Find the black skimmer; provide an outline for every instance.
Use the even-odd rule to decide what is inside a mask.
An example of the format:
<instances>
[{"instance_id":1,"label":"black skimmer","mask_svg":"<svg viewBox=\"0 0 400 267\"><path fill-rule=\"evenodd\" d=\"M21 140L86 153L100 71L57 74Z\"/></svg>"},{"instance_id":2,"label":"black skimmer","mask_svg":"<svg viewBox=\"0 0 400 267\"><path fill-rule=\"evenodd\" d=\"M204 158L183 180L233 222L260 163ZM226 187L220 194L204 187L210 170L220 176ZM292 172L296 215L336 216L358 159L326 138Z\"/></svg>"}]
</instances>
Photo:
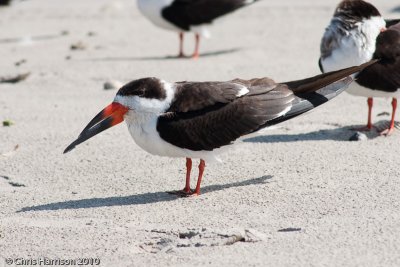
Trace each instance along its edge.
<instances>
[{"instance_id":1,"label":"black skimmer","mask_svg":"<svg viewBox=\"0 0 400 267\"><path fill-rule=\"evenodd\" d=\"M184 32L194 32L196 43L193 58L199 58L199 48L200 36L207 37L210 35L207 29L207 25L211 24L215 19L232 12L240 8L255 2L256 0L138 0L138 7L142 14L150 20L154 24L159 27L169 30L175 31L179 33L180 45L178 57L184 57L183 46Z\"/></svg>"},{"instance_id":2,"label":"black skimmer","mask_svg":"<svg viewBox=\"0 0 400 267\"><path fill-rule=\"evenodd\" d=\"M371 66L360 72L356 80L347 91L351 94L358 96L363 96L368 98L367 102L369 109L367 126L359 130L369 130L373 127L371 118L373 102L373 97L383 97L392 98L392 116L389 128L381 132L382 135L390 135L394 129L394 122L397 105L397 98L400 93L400 20L384 20L378 10L371 4L361 0L345 0L339 4L329 25L326 30L321 42L321 57L319 63L322 72L336 70L351 66L358 65L373 59L382 59L376 64Z\"/></svg>"},{"instance_id":3,"label":"black skimmer","mask_svg":"<svg viewBox=\"0 0 400 267\"><path fill-rule=\"evenodd\" d=\"M95 116L84 129L75 141L66 148L64 153L71 151L76 146L99 133L125 120L132 137L141 148L154 155L186 158L187 175L184 189L178 192L184 195L199 195L201 182L206 161L218 160L218 155L222 152L237 139L262 129L290 119L306 112L326 102L341 93L353 80L351 75L374 63L368 62L361 66L349 68L324 74L303 80L281 83L276 83L268 78L247 80L237 79L225 82L181 82L171 83L155 78L146 78L130 82L121 88L116 95L112 103ZM194 192L190 188L190 176L192 164L192 158L200 159L198 180Z\"/></svg>"}]
</instances>

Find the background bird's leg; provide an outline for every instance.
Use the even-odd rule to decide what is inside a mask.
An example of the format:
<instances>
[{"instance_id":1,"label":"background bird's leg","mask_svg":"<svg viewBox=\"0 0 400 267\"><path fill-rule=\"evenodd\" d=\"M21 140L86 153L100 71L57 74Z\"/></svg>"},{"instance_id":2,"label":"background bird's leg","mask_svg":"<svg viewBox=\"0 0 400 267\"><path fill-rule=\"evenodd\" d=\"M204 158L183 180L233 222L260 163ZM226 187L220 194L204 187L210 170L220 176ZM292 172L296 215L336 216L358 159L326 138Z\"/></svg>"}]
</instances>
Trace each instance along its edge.
<instances>
[{"instance_id":1,"label":"background bird's leg","mask_svg":"<svg viewBox=\"0 0 400 267\"><path fill-rule=\"evenodd\" d=\"M359 128L353 128L353 130L360 131L369 131L373 128L372 121L372 115L373 99L374 98L370 97L367 99L368 107L368 119L367 126Z\"/></svg>"},{"instance_id":2,"label":"background bird's leg","mask_svg":"<svg viewBox=\"0 0 400 267\"><path fill-rule=\"evenodd\" d=\"M397 107L397 99L395 98L393 98L392 103L392 116L389 128L385 130L380 133L381 135L385 135L387 136L392 134L394 130L394 124L395 114Z\"/></svg>"},{"instance_id":3,"label":"background bird's leg","mask_svg":"<svg viewBox=\"0 0 400 267\"><path fill-rule=\"evenodd\" d=\"M184 187L183 192L188 194L191 193L190 184L190 178L192 166L192 162L191 158L186 158L186 167L187 171L186 176L186 180L185 189Z\"/></svg>"},{"instance_id":4,"label":"background bird's leg","mask_svg":"<svg viewBox=\"0 0 400 267\"><path fill-rule=\"evenodd\" d=\"M194 53L192 57L194 59L198 59L199 57L199 53L200 39L200 35L196 33L195 36L195 49Z\"/></svg>"},{"instance_id":5,"label":"background bird's leg","mask_svg":"<svg viewBox=\"0 0 400 267\"><path fill-rule=\"evenodd\" d=\"M178 57L183 58L181 57L185 57L183 50L184 42L184 34L185 33L181 32L179 34L180 45L179 46L179 52Z\"/></svg>"},{"instance_id":6,"label":"background bird's leg","mask_svg":"<svg viewBox=\"0 0 400 267\"><path fill-rule=\"evenodd\" d=\"M370 131L372 128L372 112L373 102L373 98L368 98L367 102L368 104L368 118L367 127Z\"/></svg>"},{"instance_id":7,"label":"background bird's leg","mask_svg":"<svg viewBox=\"0 0 400 267\"><path fill-rule=\"evenodd\" d=\"M200 161L199 167L198 165L199 171L199 172L196 188L194 192L193 191L193 195L200 195L200 190L202 178L204 172L205 166L205 162L202 158Z\"/></svg>"}]
</instances>

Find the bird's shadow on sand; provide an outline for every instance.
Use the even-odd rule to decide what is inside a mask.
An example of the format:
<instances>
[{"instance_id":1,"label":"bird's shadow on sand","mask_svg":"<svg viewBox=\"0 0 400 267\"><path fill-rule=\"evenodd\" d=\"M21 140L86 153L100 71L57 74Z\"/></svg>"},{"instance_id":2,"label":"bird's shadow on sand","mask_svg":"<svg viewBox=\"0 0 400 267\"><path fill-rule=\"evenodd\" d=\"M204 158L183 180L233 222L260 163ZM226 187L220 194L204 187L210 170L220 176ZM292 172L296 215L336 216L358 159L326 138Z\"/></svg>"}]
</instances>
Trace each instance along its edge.
<instances>
[{"instance_id":1,"label":"bird's shadow on sand","mask_svg":"<svg viewBox=\"0 0 400 267\"><path fill-rule=\"evenodd\" d=\"M166 60L174 60L185 59L189 60L192 58L189 56L185 57L171 56L147 56L145 57L111 57L97 58L87 59L85 60L94 61L147 61L156 60L154 61L161 60L159 61ZM202 58L211 57L229 54L237 52L243 49L241 48L232 48L230 49L220 50L201 53L199 57Z\"/></svg>"},{"instance_id":2,"label":"bird's shadow on sand","mask_svg":"<svg viewBox=\"0 0 400 267\"><path fill-rule=\"evenodd\" d=\"M52 203L28 207L27 206L16 212L41 211L61 210L94 208L132 205L140 205L171 201L179 199L179 197L160 191L161 192L146 193L137 195L113 197L84 199L78 200L74 200ZM269 175L244 181L227 184L215 185L206 186L202 188L202 195L213 192L232 188L263 184L267 183L273 177Z\"/></svg>"},{"instance_id":3,"label":"bird's shadow on sand","mask_svg":"<svg viewBox=\"0 0 400 267\"><path fill-rule=\"evenodd\" d=\"M243 142L256 143L279 143L303 141L321 141L328 140L341 141L348 142L353 135L358 131L354 129L362 127L366 125L355 125L353 126L349 126L341 127L333 129L325 129L306 133L298 134L292 134L264 135L256 136L249 138L243 140ZM363 132L369 140L374 139L382 136L378 133L388 127L390 121L382 120L374 124L375 128L372 130L367 132ZM395 122L395 127L400 129L400 122Z\"/></svg>"}]
</instances>

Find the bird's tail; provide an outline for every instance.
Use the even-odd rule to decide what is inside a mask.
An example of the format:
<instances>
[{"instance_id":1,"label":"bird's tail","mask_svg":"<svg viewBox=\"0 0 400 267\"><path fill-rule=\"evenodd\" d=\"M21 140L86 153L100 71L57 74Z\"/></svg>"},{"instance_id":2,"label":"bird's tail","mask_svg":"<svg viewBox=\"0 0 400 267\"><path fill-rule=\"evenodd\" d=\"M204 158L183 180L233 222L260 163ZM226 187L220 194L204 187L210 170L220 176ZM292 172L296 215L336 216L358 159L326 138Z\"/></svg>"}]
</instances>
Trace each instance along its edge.
<instances>
[{"instance_id":1,"label":"bird's tail","mask_svg":"<svg viewBox=\"0 0 400 267\"><path fill-rule=\"evenodd\" d=\"M273 125L287 120L302 114L325 103L343 92L348 86L351 83L355 80L354 75L370 65L374 64L378 60L373 60L358 66L356 66L340 70L323 74L307 79L289 82L284 83L293 91L296 97L289 112L282 116L268 122L268 125Z\"/></svg>"}]
</instances>

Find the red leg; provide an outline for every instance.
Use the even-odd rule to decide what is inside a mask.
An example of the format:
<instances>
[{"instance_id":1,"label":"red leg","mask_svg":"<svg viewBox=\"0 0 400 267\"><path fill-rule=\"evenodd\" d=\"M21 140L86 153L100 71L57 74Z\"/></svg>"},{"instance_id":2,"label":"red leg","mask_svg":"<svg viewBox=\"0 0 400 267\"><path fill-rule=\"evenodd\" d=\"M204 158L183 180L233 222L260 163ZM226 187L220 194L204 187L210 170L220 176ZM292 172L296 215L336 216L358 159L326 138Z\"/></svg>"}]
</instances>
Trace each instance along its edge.
<instances>
[{"instance_id":1,"label":"red leg","mask_svg":"<svg viewBox=\"0 0 400 267\"><path fill-rule=\"evenodd\" d=\"M395 114L397 107L397 99L395 98L393 98L392 103L392 116L389 128L385 130L380 133L381 135L385 135L388 136L392 134L394 130Z\"/></svg>"},{"instance_id":2,"label":"red leg","mask_svg":"<svg viewBox=\"0 0 400 267\"><path fill-rule=\"evenodd\" d=\"M181 196L186 197L184 196L189 196L193 194L192 190L190 188L190 177L192 166L192 162L191 158L186 158L186 181L185 186L183 190L173 191L167 192L170 194Z\"/></svg>"},{"instance_id":3,"label":"red leg","mask_svg":"<svg viewBox=\"0 0 400 267\"><path fill-rule=\"evenodd\" d=\"M193 195L200 195L200 190L202 178L204 172L205 166L205 162L202 158L200 161L199 167L198 165L199 170L199 174L196 187L195 192L194 190Z\"/></svg>"},{"instance_id":4,"label":"red leg","mask_svg":"<svg viewBox=\"0 0 400 267\"><path fill-rule=\"evenodd\" d=\"M191 193L190 184L190 177L192 166L192 160L190 158L186 158L186 167L187 171L186 176L186 180L185 189L184 187L183 192L188 194Z\"/></svg>"},{"instance_id":5,"label":"red leg","mask_svg":"<svg viewBox=\"0 0 400 267\"><path fill-rule=\"evenodd\" d=\"M373 99L371 96L367 101L369 110L368 111L368 118L367 127L370 131L372 128L372 111L373 103Z\"/></svg>"},{"instance_id":6,"label":"red leg","mask_svg":"<svg viewBox=\"0 0 400 267\"><path fill-rule=\"evenodd\" d=\"M368 121L366 127L356 128L352 130L361 131L369 131L373 128L372 121L372 116L373 98L371 97L369 97L367 101L368 105Z\"/></svg>"},{"instance_id":7,"label":"red leg","mask_svg":"<svg viewBox=\"0 0 400 267\"><path fill-rule=\"evenodd\" d=\"M194 59L198 59L199 57L199 50L200 40L200 36L199 34L195 34L195 49L194 53L192 57Z\"/></svg>"},{"instance_id":8,"label":"red leg","mask_svg":"<svg viewBox=\"0 0 400 267\"><path fill-rule=\"evenodd\" d=\"M182 32L180 32L179 35L180 43L179 48L179 52L178 57L183 58L181 57L185 57L183 50L184 37L184 33Z\"/></svg>"}]
</instances>

